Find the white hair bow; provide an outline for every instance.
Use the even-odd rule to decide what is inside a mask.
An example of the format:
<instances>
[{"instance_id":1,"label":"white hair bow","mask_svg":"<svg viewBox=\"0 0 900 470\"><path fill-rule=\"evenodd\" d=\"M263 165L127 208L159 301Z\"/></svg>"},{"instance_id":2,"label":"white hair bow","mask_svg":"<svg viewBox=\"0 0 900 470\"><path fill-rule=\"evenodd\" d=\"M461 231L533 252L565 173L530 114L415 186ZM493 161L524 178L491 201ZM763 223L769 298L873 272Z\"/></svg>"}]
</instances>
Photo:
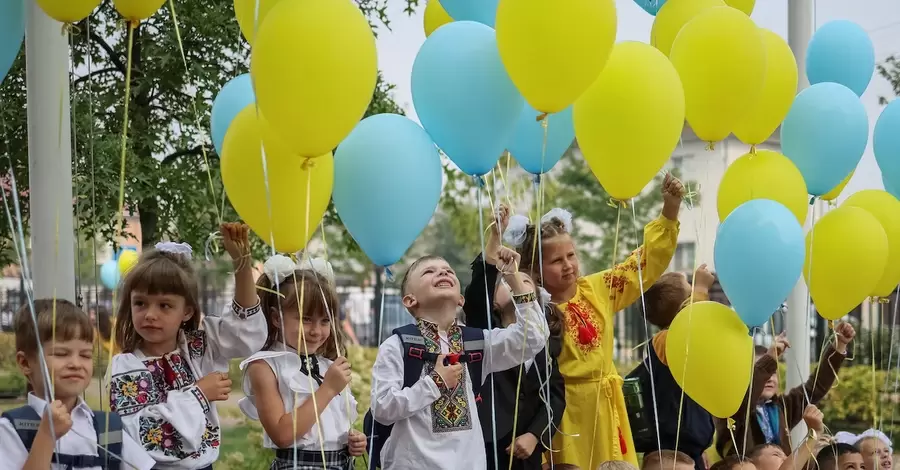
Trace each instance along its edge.
<instances>
[{"instance_id":1,"label":"white hair bow","mask_svg":"<svg viewBox=\"0 0 900 470\"><path fill-rule=\"evenodd\" d=\"M331 264L327 261L321 258L305 259L298 265L290 258L284 255L276 254L267 259L263 266L263 271L270 281L276 284L279 284L291 276L297 269L314 271L326 278L330 283L334 283L334 273Z\"/></svg>"},{"instance_id":2,"label":"white hair bow","mask_svg":"<svg viewBox=\"0 0 900 470\"><path fill-rule=\"evenodd\" d=\"M189 244L185 243L167 242L160 242L155 245L155 249L162 252L166 252L175 254L183 256L188 259L192 259L192 248Z\"/></svg>"},{"instance_id":3,"label":"white hair bow","mask_svg":"<svg viewBox=\"0 0 900 470\"><path fill-rule=\"evenodd\" d=\"M504 241L516 247L521 246L525 239L527 226L531 224L527 216L519 215L514 215L510 217L506 230L503 234ZM572 232L573 228L573 216L569 211L559 208L553 208L544 215L541 219L541 224L549 223L555 218L560 220L563 224L567 232Z\"/></svg>"},{"instance_id":4,"label":"white hair bow","mask_svg":"<svg viewBox=\"0 0 900 470\"><path fill-rule=\"evenodd\" d=\"M890 439L882 431L875 429L869 429L856 436L856 440L853 444L857 444L860 440L868 438L875 438L881 441L887 448L892 449L892 443Z\"/></svg>"}]
</instances>

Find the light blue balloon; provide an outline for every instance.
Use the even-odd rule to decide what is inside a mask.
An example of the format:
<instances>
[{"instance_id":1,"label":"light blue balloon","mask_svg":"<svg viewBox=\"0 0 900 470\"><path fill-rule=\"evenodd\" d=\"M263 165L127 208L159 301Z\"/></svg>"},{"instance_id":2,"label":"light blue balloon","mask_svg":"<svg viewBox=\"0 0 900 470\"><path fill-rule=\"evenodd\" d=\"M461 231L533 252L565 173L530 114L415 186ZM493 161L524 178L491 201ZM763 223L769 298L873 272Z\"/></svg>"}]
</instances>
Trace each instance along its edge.
<instances>
[{"instance_id":1,"label":"light blue balloon","mask_svg":"<svg viewBox=\"0 0 900 470\"><path fill-rule=\"evenodd\" d=\"M541 114L525 102L513 135L507 149L519 164L528 172L534 174L542 174L552 169L572 144L575 138L571 106L558 113L547 115L546 144L546 151L544 151L544 139L545 131L541 122L535 119Z\"/></svg>"},{"instance_id":2,"label":"light blue balloon","mask_svg":"<svg viewBox=\"0 0 900 470\"><path fill-rule=\"evenodd\" d=\"M890 181L883 175L882 177L883 185L885 190L896 198L900 199L900 193Z\"/></svg>"},{"instance_id":3,"label":"light blue balloon","mask_svg":"<svg viewBox=\"0 0 900 470\"><path fill-rule=\"evenodd\" d=\"M399 261L431 219L437 207L442 191L442 169L440 155L429 135L419 125L405 117L393 114L379 114L367 118L360 122L338 147L334 155L334 176L333 199L336 210L346 228L370 259L378 266L389 266Z\"/></svg>"},{"instance_id":4,"label":"light blue balloon","mask_svg":"<svg viewBox=\"0 0 900 470\"><path fill-rule=\"evenodd\" d=\"M255 96L252 85L250 74L244 74L230 80L220 91L214 101L211 114L211 133L214 146L218 154L221 155L223 142L229 126L238 113L250 105L255 103Z\"/></svg>"},{"instance_id":5,"label":"light blue balloon","mask_svg":"<svg viewBox=\"0 0 900 470\"><path fill-rule=\"evenodd\" d=\"M462 171L471 175L483 175L491 170L507 147L524 104L524 100L510 79L500 59L494 30L482 24L468 21L459 21L444 25L426 39L413 64L411 86L413 101L419 120L435 142Z\"/></svg>"},{"instance_id":6,"label":"light blue balloon","mask_svg":"<svg viewBox=\"0 0 900 470\"><path fill-rule=\"evenodd\" d=\"M884 108L876 123L873 134L873 150L875 158L882 173L882 177L887 187L888 183L893 187L900 187L900 100L895 99Z\"/></svg>"},{"instance_id":7,"label":"light blue balloon","mask_svg":"<svg viewBox=\"0 0 900 470\"><path fill-rule=\"evenodd\" d=\"M666 3L666 0L635 0L635 3L651 15L656 16L661 7Z\"/></svg>"},{"instance_id":8,"label":"light blue balloon","mask_svg":"<svg viewBox=\"0 0 900 470\"><path fill-rule=\"evenodd\" d=\"M846 20L836 20L825 24L816 31L808 46L806 60L807 76L811 84L830 82L839 83L849 88L859 96L864 93L875 71L875 56L873 44L867 32L858 25Z\"/></svg>"},{"instance_id":9,"label":"light blue balloon","mask_svg":"<svg viewBox=\"0 0 900 470\"><path fill-rule=\"evenodd\" d=\"M493 28L494 26L499 0L441 0L441 5L454 21L472 21L484 24Z\"/></svg>"},{"instance_id":10,"label":"light blue balloon","mask_svg":"<svg viewBox=\"0 0 900 470\"><path fill-rule=\"evenodd\" d=\"M102 265L100 271L100 276L102 284L109 289L114 290L118 285L120 278L120 271L116 260L109 260Z\"/></svg>"},{"instance_id":11,"label":"light blue balloon","mask_svg":"<svg viewBox=\"0 0 900 470\"><path fill-rule=\"evenodd\" d=\"M736 208L719 226L715 240L714 257L717 275L725 293L744 323L751 327L759 326L765 323L787 298L801 276L805 258L805 238L803 229L791 211L778 202L762 199L755 199L747 202Z\"/></svg>"},{"instance_id":12,"label":"light blue balloon","mask_svg":"<svg viewBox=\"0 0 900 470\"><path fill-rule=\"evenodd\" d=\"M865 108L856 94L844 85L833 83L819 83L804 90L796 96L781 129L782 152L797 166L804 178L810 195L820 196L826 194L856 168L865 150L868 139L868 119Z\"/></svg>"},{"instance_id":13,"label":"light blue balloon","mask_svg":"<svg viewBox=\"0 0 900 470\"><path fill-rule=\"evenodd\" d=\"M24 0L2 0L0 3L0 84L4 80L19 53L24 39L25 29L25 11Z\"/></svg>"}]
</instances>

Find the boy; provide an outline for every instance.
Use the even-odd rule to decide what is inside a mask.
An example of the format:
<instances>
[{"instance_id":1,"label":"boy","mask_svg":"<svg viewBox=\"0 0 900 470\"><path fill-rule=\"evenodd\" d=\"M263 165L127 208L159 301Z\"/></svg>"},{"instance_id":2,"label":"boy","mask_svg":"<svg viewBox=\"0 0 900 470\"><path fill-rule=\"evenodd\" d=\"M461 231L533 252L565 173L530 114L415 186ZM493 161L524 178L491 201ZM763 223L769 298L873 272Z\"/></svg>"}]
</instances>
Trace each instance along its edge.
<instances>
[{"instance_id":1,"label":"boy","mask_svg":"<svg viewBox=\"0 0 900 470\"><path fill-rule=\"evenodd\" d=\"M697 470L706 470L704 451L712 445L715 429L712 417L709 413L685 394L682 403L682 392L667 365L666 350L667 329L679 312L693 301L708 301L709 290L715 281L715 277L707 270L706 265L702 265L695 271L693 289L684 273L666 273L644 293L646 321L664 330L654 335L647 358L629 375L629 379L638 381L641 393L642 406L629 412L642 416L631 419L636 449L640 452L650 452L657 448L682 451L692 459Z\"/></svg>"},{"instance_id":2,"label":"boy","mask_svg":"<svg viewBox=\"0 0 900 470\"><path fill-rule=\"evenodd\" d=\"M825 396L836 380L837 374L846 356L847 346L857 333L849 322L835 325L835 343L827 346L823 354L817 371L811 373L806 383L793 389L782 395L777 394L779 386L777 358L790 346L784 333L779 335L766 355L757 358L747 399L742 400L739 410L733 417L734 429L729 431L725 420L719 420L716 448L721 455L744 454L746 450L766 443L779 444L786 455L791 455L789 432L802 420L806 404L817 405ZM737 450L731 437L733 433L737 442ZM747 402L752 404L748 415ZM749 430L744 426L749 420Z\"/></svg>"},{"instance_id":3,"label":"boy","mask_svg":"<svg viewBox=\"0 0 900 470\"><path fill-rule=\"evenodd\" d=\"M758 470L786 470L805 469L812 455L817 449L820 438L826 439L823 413L814 405L808 405L802 416L810 431L805 440L796 446L796 451L788 457L779 445L769 443L758 446L750 450L748 456Z\"/></svg>"},{"instance_id":4,"label":"boy","mask_svg":"<svg viewBox=\"0 0 900 470\"><path fill-rule=\"evenodd\" d=\"M656 451L646 454L643 459L641 470L693 470L695 466L695 461L685 453L671 450L664 450L660 451Z\"/></svg>"},{"instance_id":5,"label":"boy","mask_svg":"<svg viewBox=\"0 0 900 470\"><path fill-rule=\"evenodd\" d=\"M121 431L121 422L117 415L92 411L81 398L93 375L93 340L94 330L87 315L68 300L39 299L34 301L34 309L37 320L37 332L28 306L23 306L16 315L15 323L16 362L33 390L28 396L28 405L3 413L0 419L0 469L44 470L103 469L112 468L150 470L156 463L138 444ZM52 380L52 390L48 390L39 352L39 342L43 350L48 372ZM49 391L55 400L48 404L43 398Z\"/></svg>"},{"instance_id":6,"label":"boy","mask_svg":"<svg viewBox=\"0 0 900 470\"><path fill-rule=\"evenodd\" d=\"M837 443L824 448L816 455L817 470L868 470L865 466L863 456L857 448L851 445L842 443Z\"/></svg>"},{"instance_id":7,"label":"boy","mask_svg":"<svg viewBox=\"0 0 900 470\"><path fill-rule=\"evenodd\" d=\"M534 291L524 283L518 271L518 255L507 250L496 266L510 286L517 309L517 321L505 329L479 330L481 339L463 340L464 331L456 321L458 308L464 304L458 278L445 259L435 256L426 256L415 261L406 272L401 287L402 302L416 320L419 336L394 334L381 345L373 369L371 412L376 422L394 426L380 453L383 470L418 470L424 468L432 470L485 470L486 456L473 388L479 387L488 374L513 368L544 349L548 334L548 328ZM437 358L425 362L417 381L408 388L404 388L404 356ZM476 350L485 351L480 377L470 377L471 362L481 360L480 354L467 354ZM469 368L457 362L462 355L468 358ZM412 340L418 341L419 347L403 347Z\"/></svg>"}]
</instances>

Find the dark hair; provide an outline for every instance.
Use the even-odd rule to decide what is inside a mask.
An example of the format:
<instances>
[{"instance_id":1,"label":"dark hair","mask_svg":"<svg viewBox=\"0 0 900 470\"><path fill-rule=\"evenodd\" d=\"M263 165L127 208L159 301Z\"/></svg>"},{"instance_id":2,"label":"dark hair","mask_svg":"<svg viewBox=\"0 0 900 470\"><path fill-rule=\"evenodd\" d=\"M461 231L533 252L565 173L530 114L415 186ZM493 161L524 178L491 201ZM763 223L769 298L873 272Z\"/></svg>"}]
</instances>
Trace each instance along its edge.
<instances>
[{"instance_id":1,"label":"dark hair","mask_svg":"<svg viewBox=\"0 0 900 470\"><path fill-rule=\"evenodd\" d=\"M674 319L690 296L690 292L685 289L685 278L683 273L670 272L662 275L644 294L645 315L648 322L660 328L667 328Z\"/></svg>"},{"instance_id":2,"label":"dark hair","mask_svg":"<svg viewBox=\"0 0 900 470\"><path fill-rule=\"evenodd\" d=\"M175 295L185 298L185 307L193 310L193 316L183 324L182 328L187 331L199 330L201 319L201 312L198 301L199 289L195 274L189 259L180 254L152 249L143 253L138 262L126 275L122 284L115 328L115 340L118 350L122 352L132 352L139 347L141 339L134 327L131 308L131 295L135 291L152 295Z\"/></svg>"},{"instance_id":3,"label":"dark hair","mask_svg":"<svg viewBox=\"0 0 900 470\"><path fill-rule=\"evenodd\" d=\"M776 448L782 450L781 446L773 443L764 443L751 448L746 456L752 460L756 459L761 456L762 452L766 449L771 447L772 448Z\"/></svg>"},{"instance_id":4,"label":"dark hair","mask_svg":"<svg viewBox=\"0 0 900 470\"><path fill-rule=\"evenodd\" d=\"M407 286L410 276L421 264L429 261L440 260L446 261L443 257L435 255L425 255L413 261L405 272L401 282L401 297L405 296L408 292L407 291Z\"/></svg>"},{"instance_id":5,"label":"dark hair","mask_svg":"<svg viewBox=\"0 0 900 470\"><path fill-rule=\"evenodd\" d=\"M326 317L330 319L332 324L332 337L322 345L320 351L314 352L334 361L339 356L345 355L343 330L338 323L338 315L339 303L337 293L328 278L312 269L297 269L276 285L265 273L259 277L256 284L262 311L267 321L268 335L262 350L268 350L283 336L282 330L276 326L275 319L289 312L313 318Z\"/></svg>"},{"instance_id":6,"label":"dark hair","mask_svg":"<svg viewBox=\"0 0 900 470\"><path fill-rule=\"evenodd\" d=\"M668 466L678 463L692 466L696 465L693 459L683 452L671 450L661 450L649 453L644 456L641 468L643 469L654 468L662 469Z\"/></svg>"},{"instance_id":7,"label":"dark hair","mask_svg":"<svg viewBox=\"0 0 900 470\"><path fill-rule=\"evenodd\" d=\"M851 454L859 454L860 452L855 446L843 443L836 443L821 449L816 456L816 468L819 470L835 470L837 461L840 456Z\"/></svg>"},{"instance_id":8,"label":"dark hair","mask_svg":"<svg viewBox=\"0 0 900 470\"><path fill-rule=\"evenodd\" d=\"M520 270L530 274L532 278L538 285L542 285L542 274L540 271L539 247L537 247L537 226L532 224L527 224L525 231L525 236L524 240L517 250L520 255ZM568 234L565 223L557 217L553 217L549 221L541 223L540 227L541 243L560 235Z\"/></svg>"},{"instance_id":9,"label":"dark hair","mask_svg":"<svg viewBox=\"0 0 900 470\"><path fill-rule=\"evenodd\" d=\"M58 341L81 340L92 343L94 331L88 315L70 301L62 299L37 299L33 301L34 311L37 321L37 329L35 329L35 323L31 316L31 308L26 304L19 308L14 318L15 342L16 350L22 352L27 356L35 356L38 351L38 343L42 344L52 340Z\"/></svg>"},{"instance_id":10,"label":"dark hair","mask_svg":"<svg viewBox=\"0 0 900 470\"><path fill-rule=\"evenodd\" d=\"M98 331L103 340L107 341L111 338L112 332L112 326L110 312L105 307L99 306L95 306L93 309L97 324Z\"/></svg>"}]
</instances>

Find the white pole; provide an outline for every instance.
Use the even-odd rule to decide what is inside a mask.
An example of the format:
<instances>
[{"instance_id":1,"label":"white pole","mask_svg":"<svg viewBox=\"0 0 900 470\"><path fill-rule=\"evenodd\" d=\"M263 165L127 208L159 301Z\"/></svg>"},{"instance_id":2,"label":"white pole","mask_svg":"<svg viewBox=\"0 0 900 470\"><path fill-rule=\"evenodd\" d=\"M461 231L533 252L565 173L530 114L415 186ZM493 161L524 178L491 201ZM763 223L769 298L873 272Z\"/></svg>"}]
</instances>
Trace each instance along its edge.
<instances>
[{"instance_id":1,"label":"white pole","mask_svg":"<svg viewBox=\"0 0 900 470\"><path fill-rule=\"evenodd\" d=\"M74 237L69 82L69 48L62 24L48 17L34 0L28 2L28 14L26 34L26 69L30 205L31 267L35 298L57 298L75 301L75 288Z\"/></svg>"},{"instance_id":2,"label":"white pole","mask_svg":"<svg viewBox=\"0 0 900 470\"><path fill-rule=\"evenodd\" d=\"M812 313L807 310L808 289L802 277L788 299L788 311L786 325L788 337L792 347L786 354L787 371L785 388L789 389L803 384L810 375L810 319ZM799 76L798 91L810 86L805 73L806 49L815 29L814 18L814 0L789 0L788 5L788 41L797 61ZM792 431L792 443L799 444L807 433L806 425L802 422ZM807 218L806 229L811 229L811 213ZM821 211L817 208L816 213L821 215Z\"/></svg>"}]
</instances>

